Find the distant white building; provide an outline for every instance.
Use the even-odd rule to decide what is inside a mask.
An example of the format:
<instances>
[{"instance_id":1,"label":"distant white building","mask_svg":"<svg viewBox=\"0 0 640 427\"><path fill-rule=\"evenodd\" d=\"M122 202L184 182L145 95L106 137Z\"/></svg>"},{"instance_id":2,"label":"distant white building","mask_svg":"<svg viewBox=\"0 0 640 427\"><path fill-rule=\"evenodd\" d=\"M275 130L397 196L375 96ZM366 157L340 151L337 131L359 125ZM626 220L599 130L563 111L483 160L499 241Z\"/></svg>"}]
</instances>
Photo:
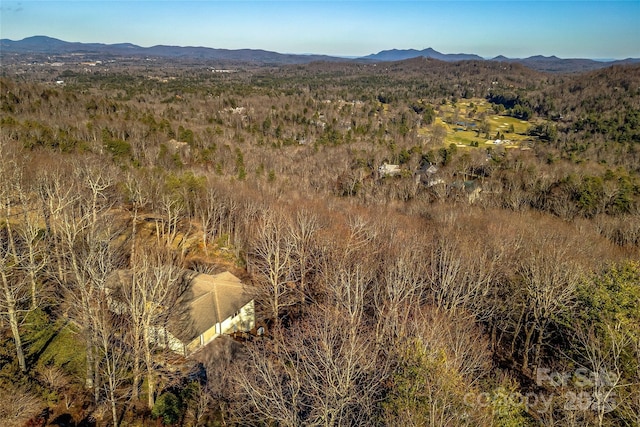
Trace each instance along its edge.
<instances>
[{"instance_id":1,"label":"distant white building","mask_svg":"<svg viewBox=\"0 0 640 427\"><path fill-rule=\"evenodd\" d=\"M389 164L385 162L380 167L379 165L378 172L379 176L383 177L388 176L393 176L398 175L402 172L399 165Z\"/></svg>"}]
</instances>

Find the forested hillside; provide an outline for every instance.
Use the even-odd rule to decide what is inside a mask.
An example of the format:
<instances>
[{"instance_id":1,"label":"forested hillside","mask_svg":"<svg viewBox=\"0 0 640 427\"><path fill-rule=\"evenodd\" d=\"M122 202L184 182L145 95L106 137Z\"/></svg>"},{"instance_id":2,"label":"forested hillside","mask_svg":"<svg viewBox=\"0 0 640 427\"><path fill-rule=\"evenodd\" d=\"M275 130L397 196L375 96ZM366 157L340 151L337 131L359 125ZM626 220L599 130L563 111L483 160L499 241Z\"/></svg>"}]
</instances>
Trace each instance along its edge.
<instances>
[{"instance_id":1,"label":"forested hillside","mask_svg":"<svg viewBox=\"0 0 640 427\"><path fill-rule=\"evenodd\" d=\"M0 424L19 426L66 422L71 425L225 425L638 426L640 421L640 66L617 66L582 74L545 74L511 63L472 61L449 63L423 58L382 64L328 63L215 70L203 65L140 63L102 67L3 69L0 90ZM166 313L179 311L192 272L218 272L229 269L251 287L263 336L250 334L236 340L220 338L197 355L186 359L156 347L147 335L150 326L166 321ZM132 271L131 283L120 290L128 309L110 307L111 277L121 270Z\"/></svg>"}]
</instances>

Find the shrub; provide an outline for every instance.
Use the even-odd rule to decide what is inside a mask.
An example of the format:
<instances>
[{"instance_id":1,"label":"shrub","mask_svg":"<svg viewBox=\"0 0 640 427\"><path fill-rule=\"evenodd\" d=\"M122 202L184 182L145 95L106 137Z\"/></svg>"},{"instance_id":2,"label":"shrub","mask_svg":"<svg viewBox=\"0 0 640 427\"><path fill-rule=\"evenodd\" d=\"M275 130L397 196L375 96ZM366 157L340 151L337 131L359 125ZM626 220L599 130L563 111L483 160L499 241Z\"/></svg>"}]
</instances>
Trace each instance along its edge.
<instances>
[{"instance_id":1,"label":"shrub","mask_svg":"<svg viewBox=\"0 0 640 427\"><path fill-rule=\"evenodd\" d=\"M172 392L165 392L157 399L152 411L152 416L156 418L162 418L164 425L171 425L175 424L180 420L181 414L181 404L179 399Z\"/></svg>"}]
</instances>

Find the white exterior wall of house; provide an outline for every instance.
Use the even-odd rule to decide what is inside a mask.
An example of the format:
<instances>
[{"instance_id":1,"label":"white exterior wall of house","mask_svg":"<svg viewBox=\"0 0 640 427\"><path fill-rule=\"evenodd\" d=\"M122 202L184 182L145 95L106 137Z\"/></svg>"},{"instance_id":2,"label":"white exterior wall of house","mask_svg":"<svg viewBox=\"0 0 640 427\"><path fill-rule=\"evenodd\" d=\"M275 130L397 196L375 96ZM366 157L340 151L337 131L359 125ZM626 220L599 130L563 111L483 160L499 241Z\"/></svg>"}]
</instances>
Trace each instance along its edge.
<instances>
[{"instance_id":1,"label":"white exterior wall of house","mask_svg":"<svg viewBox=\"0 0 640 427\"><path fill-rule=\"evenodd\" d=\"M254 307L254 300L252 300L241 308L236 315L233 315L218 323L195 339L187 345L188 352L191 352L202 346L206 345L220 335L231 333L238 331L248 331L254 328L255 324Z\"/></svg>"},{"instance_id":2,"label":"white exterior wall of house","mask_svg":"<svg viewBox=\"0 0 640 427\"><path fill-rule=\"evenodd\" d=\"M378 168L378 172L381 177L398 175L401 174L401 170L399 165L397 165L384 163Z\"/></svg>"},{"instance_id":3,"label":"white exterior wall of house","mask_svg":"<svg viewBox=\"0 0 640 427\"><path fill-rule=\"evenodd\" d=\"M239 310L237 315L225 319L221 324L221 333L230 333L238 331L248 331L254 328L255 324L254 307L254 301L252 300Z\"/></svg>"},{"instance_id":4,"label":"white exterior wall of house","mask_svg":"<svg viewBox=\"0 0 640 427\"><path fill-rule=\"evenodd\" d=\"M252 300L239 310L237 315L229 317L222 322L217 323L212 327L197 337L186 345L179 340L163 328L158 328L158 330L154 335L156 344L162 347L168 348L177 353L187 356L202 347L208 344L220 335L240 331L249 331L255 327L255 320L254 311L255 309L254 300Z\"/></svg>"},{"instance_id":5,"label":"white exterior wall of house","mask_svg":"<svg viewBox=\"0 0 640 427\"><path fill-rule=\"evenodd\" d=\"M179 339L174 336L165 328L160 326L161 327L151 327L150 335L151 341L157 345L162 348L168 348L173 351L180 354L185 354L185 346Z\"/></svg>"},{"instance_id":6,"label":"white exterior wall of house","mask_svg":"<svg viewBox=\"0 0 640 427\"><path fill-rule=\"evenodd\" d=\"M204 345L202 339L202 334L195 339L189 343L185 346L185 351L184 355L187 356L200 348Z\"/></svg>"},{"instance_id":7,"label":"white exterior wall of house","mask_svg":"<svg viewBox=\"0 0 640 427\"><path fill-rule=\"evenodd\" d=\"M179 354L187 356L215 339L218 335L240 331L249 331L255 327L255 311L254 300L245 292L244 287L238 278L227 271L214 276L202 274L196 277L192 288L195 295L189 303L190 321L185 325L172 323L160 326L151 326L149 332L151 342L162 348L167 348ZM111 297L111 289L130 279L128 271L120 270L112 277L112 288L107 289L109 309L115 313L120 314L128 312L128 305ZM196 334L200 334L189 342L185 342ZM223 321L219 321L223 316L227 316ZM245 305L236 310L241 304Z\"/></svg>"}]
</instances>

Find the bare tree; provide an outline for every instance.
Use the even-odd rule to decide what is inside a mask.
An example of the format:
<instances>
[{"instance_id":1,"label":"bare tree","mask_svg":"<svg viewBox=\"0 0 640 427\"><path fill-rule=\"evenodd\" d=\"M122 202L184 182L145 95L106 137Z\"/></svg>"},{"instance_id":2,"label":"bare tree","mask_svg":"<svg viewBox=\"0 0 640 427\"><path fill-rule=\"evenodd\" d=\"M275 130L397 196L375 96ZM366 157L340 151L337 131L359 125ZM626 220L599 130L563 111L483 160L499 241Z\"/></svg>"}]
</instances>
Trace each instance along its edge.
<instances>
[{"instance_id":1,"label":"bare tree","mask_svg":"<svg viewBox=\"0 0 640 427\"><path fill-rule=\"evenodd\" d=\"M301 373L297 366L287 363L295 357L289 352L291 348L283 341L270 346L262 340L254 346L250 347L245 369L241 369L237 372L236 377L244 399L252 411L245 416L253 415L255 423L270 422L275 422L282 426L295 427L302 424L302 414L308 410L302 395L302 382ZM281 340L282 334L275 334L273 340Z\"/></svg>"},{"instance_id":2,"label":"bare tree","mask_svg":"<svg viewBox=\"0 0 640 427\"><path fill-rule=\"evenodd\" d=\"M26 372L27 368L19 326L21 313L25 312L24 305L29 298L25 281L15 266L17 256L10 247L11 245L8 229L0 229L0 284L2 292L0 295L0 313L7 316L12 333L16 350L16 354L19 365L22 372Z\"/></svg>"},{"instance_id":3,"label":"bare tree","mask_svg":"<svg viewBox=\"0 0 640 427\"><path fill-rule=\"evenodd\" d=\"M127 397L127 393L122 387L127 380L130 366L128 348L125 344L122 332L125 328L122 319L118 317L118 314L110 309L107 292L99 292L93 303L96 305L95 316L93 320L95 332L95 338L96 376L100 378L105 395L105 399L109 406L112 423L114 427L119 425L118 409L119 403Z\"/></svg>"},{"instance_id":4,"label":"bare tree","mask_svg":"<svg viewBox=\"0 0 640 427\"><path fill-rule=\"evenodd\" d=\"M479 391L478 386L491 370L491 355L487 341L471 319L461 319L444 310L434 307L421 306L412 309L405 330L406 334L399 339L393 350L396 364L384 406L385 412L385 421L390 424L417 426L434 426L457 425L461 420L472 425L491 425L490 413L484 408L467 404L468 396L475 396Z\"/></svg>"},{"instance_id":5,"label":"bare tree","mask_svg":"<svg viewBox=\"0 0 640 427\"><path fill-rule=\"evenodd\" d=\"M236 399L236 394L240 392L236 375L239 360L244 360L242 355L247 346L240 343L227 336L222 336L199 352L199 358L206 371L206 379L204 383L200 382L199 392L194 406L191 411L197 425L205 425L207 416L219 416L223 425L227 425L234 413L238 414L240 411L233 411L234 405L241 404L243 399Z\"/></svg>"},{"instance_id":6,"label":"bare tree","mask_svg":"<svg viewBox=\"0 0 640 427\"><path fill-rule=\"evenodd\" d=\"M0 393L3 397L2 405L0 405L0 422L3 426L12 427L21 427L25 425L29 419L35 417L42 408L42 404L41 399L31 392L24 386L10 386L3 385L0 389Z\"/></svg>"},{"instance_id":7,"label":"bare tree","mask_svg":"<svg viewBox=\"0 0 640 427\"><path fill-rule=\"evenodd\" d=\"M631 344L633 339L619 324L606 324L604 330L597 333L592 325L584 325L578 324L574 331L576 340L581 348L581 354L587 374L581 376L584 383L579 385L588 391L587 394L591 400L585 409L596 412L598 427L602 426L608 413L612 412L621 404L620 397L620 391L633 386L623 375L625 364L624 354L625 348Z\"/></svg>"},{"instance_id":8,"label":"bare tree","mask_svg":"<svg viewBox=\"0 0 640 427\"><path fill-rule=\"evenodd\" d=\"M129 335L134 365L133 396L137 398L137 389L139 382L139 371L135 367L143 359L146 367L147 392L149 409L153 407L155 398L156 372L153 356L155 328L165 323L167 314L175 309L178 300L184 290L183 282L184 274L179 256L174 255L170 250L159 248L159 249L136 254L132 261L132 269L130 277L125 277L121 284L121 296L126 306L126 312L128 319Z\"/></svg>"},{"instance_id":9,"label":"bare tree","mask_svg":"<svg viewBox=\"0 0 640 427\"><path fill-rule=\"evenodd\" d=\"M428 269L426 273L431 289L431 295L434 305L462 316L465 312L477 316L478 321L488 317L486 299L492 290L496 273L496 265L500 259L501 253L490 253L487 247L477 243L473 238L466 236L467 242L462 242L460 233L448 232L438 238L432 251Z\"/></svg>"},{"instance_id":10,"label":"bare tree","mask_svg":"<svg viewBox=\"0 0 640 427\"><path fill-rule=\"evenodd\" d=\"M412 307L420 304L426 285L426 275L424 259L426 258L420 236L416 236L416 240L409 238L400 242L385 253L385 261L382 266L382 271L380 281L375 289L375 303L379 318L380 333L387 337L394 338L403 335L403 330L408 324L407 320Z\"/></svg>"},{"instance_id":11,"label":"bare tree","mask_svg":"<svg viewBox=\"0 0 640 427\"><path fill-rule=\"evenodd\" d=\"M186 213L186 208L183 202L173 195L164 193L161 195L160 206L160 212L161 217L156 219L155 223L156 227L156 235L158 240L158 244L163 244L165 247L170 248L174 245L179 229L178 225L180 221Z\"/></svg>"},{"instance_id":12,"label":"bare tree","mask_svg":"<svg viewBox=\"0 0 640 427\"><path fill-rule=\"evenodd\" d=\"M79 196L77 187L72 179L59 170L42 171L38 177L38 192L44 219L46 230L46 239L52 249L53 264L56 268L55 275L58 281L63 282L65 278L64 264L62 258L65 250L62 244L60 225L60 220L65 210L73 206L77 201ZM53 270L49 274L54 275Z\"/></svg>"},{"instance_id":13,"label":"bare tree","mask_svg":"<svg viewBox=\"0 0 640 427\"><path fill-rule=\"evenodd\" d=\"M217 229L216 222L219 216L218 211L221 207L218 199L219 197L215 189L211 187L208 187L203 197L199 198L196 202L195 208L200 224L202 235L202 244L206 255L209 255L209 239L215 237Z\"/></svg>"},{"instance_id":14,"label":"bare tree","mask_svg":"<svg viewBox=\"0 0 640 427\"><path fill-rule=\"evenodd\" d=\"M315 262L314 255L314 251L317 251L316 239L318 234L322 227L320 223L318 215L305 209L297 211L290 227L293 248L292 253L295 259L294 269L296 278L299 285L300 298L310 298L308 286L309 276L313 272Z\"/></svg>"},{"instance_id":15,"label":"bare tree","mask_svg":"<svg viewBox=\"0 0 640 427\"><path fill-rule=\"evenodd\" d=\"M379 358L373 331L363 321L357 329L353 328L348 315L340 310L318 308L310 312L308 317L288 330L276 335L277 345L269 341L262 341L249 347L247 366L237 378L242 391L246 394L248 406L259 414L256 423L277 422L283 425L339 426L368 424L373 419L388 370Z\"/></svg>"},{"instance_id":16,"label":"bare tree","mask_svg":"<svg viewBox=\"0 0 640 427\"><path fill-rule=\"evenodd\" d=\"M363 317L365 310L373 305L374 282L376 278L378 267L378 256L381 250L381 243L377 241L380 231L379 224L375 224L362 216L355 215L348 218L347 229L343 231L342 227L337 227L339 238L331 238L324 241L319 268L326 305L331 306L347 314L353 325L357 324Z\"/></svg>"},{"instance_id":17,"label":"bare tree","mask_svg":"<svg viewBox=\"0 0 640 427\"><path fill-rule=\"evenodd\" d=\"M44 292L40 284L41 280L40 276L43 271L49 262L49 258L48 249L42 237L41 219L37 214L37 209L32 209L34 203L29 197L27 189L20 187L18 194L22 210L20 223L17 229L17 233L20 239L23 255L21 267L25 272L29 282L31 299L30 309L35 310L40 304L40 297Z\"/></svg>"},{"instance_id":18,"label":"bare tree","mask_svg":"<svg viewBox=\"0 0 640 427\"><path fill-rule=\"evenodd\" d=\"M0 217L2 224L0 230L0 284L2 292L0 296L0 312L8 318L16 349L16 354L21 371L26 373L27 369L22 341L19 328L20 317L26 308L24 304L28 297L25 280L19 269L22 262L22 255L18 250L13 225L11 219L15 196L14 194L15 186L11 184L21 179L18 163L10 158L0 165Z\"/></svg>"},{"instance_id":19,"label":"bare tree","mask_svg":"<svg viewBox=\"0 0 640 427\"><path fill-rule=\"evenodd\" d=\"M104 164L79 164L74 169L75 174L79 182L83 183L83 186L86 192L85 198L85 202L88 202L91 215L91 223L96 224L98 221L98 215L105 207L105 205L110 205L114 203L109 198L107 192L113 185L114 181L112 171L107 168Z\"/></svg>"},{"instance_id":20,"label":"bare tree","mask_svg":"<svg viewBox=\"0 0 640 427\"><path fill-rule=\"evenodd\" d=\"M81 194L89 198L81 198L61 211L56 219L60 242L59 249L63 251L62 263L63 279L60 284L65 291L69 306L69 314L82 330L86 348L87 367L86 386L94 390L94 398L98 401L99 386L97 382L95 351L97 329L94 320L98 318L97 310L99 309L93 302L104 294L109 276L123 264L122 247L116 243L122 234L123 230L116 219L108 214L110 206L108 203L97 203L103 197L93 191ZM86 209L88 201L90 209Z\"/></svg>"},{"instance_id":21,"label":"bare tree","mask_svg":"<svg viewBox=\"0 0 640 427\"><path fill-rule=\"evenodd\" d=\"M38 372L38 376L41 382L56 393L63 396L66 409L70 409L71 405L72 399L69 387L72 383L72 378L61 368L52 363L39 368Z\"/></svg>"},{"instance_id":22,"label":"bare tree","mask_svg":"<svg viewBox=\"0 0 640 427\"><path fill-rule=\"evenodd\" d=\"M15 344L18 363L22 371L26 372L27 368L19 326L24 315L39 306L41 292L38 276L47 263L46 252L43 246L37 217L32 208L29 189L24 180L22 164L10 156L0 167L0 290L0 312L8 318Z\"/></svg>"},{"instance_id":23,"label":"bare tree","mask_svg":"<svg viewBox=\"0 0 640 427\"><path fill-rule=\"evenodd\" d=\"M542 241L539 245L534 244L522 249L525 253L517 270L522 282L525 299L523 326L525 331L522 365L523 372L529 368L529 353L533 347L534 353L534 364L538 365L548 326L554 317L568 310L575 302L574 297L580 278L580 271L579 266L569 253L567 243L551 239L546 241ZM536 343L531 342L537 333Z\"/></svg>"},{"instance_id":24,"label":"bare tree","mask_svg":"<svg viewBox=\"0 0 640 427\"><path fill-rule=\"evenodd\" d=\"M339 310L327 309L313 314L307 321L301 323L299 328L294 330L289 344L296 350L299 361L298 367L304 374L303 393L310 403L311 410L308 420L309 425L341 426L365 424L372 419L381 391L381 385L388 373L385 363L379 358L374 334L364 321L360 321L357 327L352 324L348 314Z\"/></svg>"},{"instance_id":25,"label":"bare tree","mask_svg":"<svg viewBox=\"0 0 640 427\"><path fill-rule=\"evenodd\" d=\"M288 227L287 218L283 212L276 210L265 211L257 221L253 234L254 238L251 244L251 248L247 260L249 273L254 276L259 299L267 309L268 315L273 321L277 331L280 321L280 317L285 309L295 304L299 301L294 284L294 267L293 263L294 241Z\"/></svg>"},{"instance_id":26,"label":"bare tree","mask_svg":"<svg viewBox=\"0 0 640 427\"><path fill-rule=\"evenodd\" d=\"M352 217L345 231L345 239L326 241L321 253L317 280L323 284L320 301L308 308L303 319L294 320L292 328L278 330L270 341L250 347L248 369L241 375L239 385L249 397L249 406L261 414L260 422L272 420L284 424L336 426L366 424L374 416L384 380L388 374L388 363L380 356L382 352L376 339L374 319L370 317L369 308L373 307L372 294L376 274L375 255L378 251L372 244L379 231L361 217Z\"/></svg>"}]
</instances>

